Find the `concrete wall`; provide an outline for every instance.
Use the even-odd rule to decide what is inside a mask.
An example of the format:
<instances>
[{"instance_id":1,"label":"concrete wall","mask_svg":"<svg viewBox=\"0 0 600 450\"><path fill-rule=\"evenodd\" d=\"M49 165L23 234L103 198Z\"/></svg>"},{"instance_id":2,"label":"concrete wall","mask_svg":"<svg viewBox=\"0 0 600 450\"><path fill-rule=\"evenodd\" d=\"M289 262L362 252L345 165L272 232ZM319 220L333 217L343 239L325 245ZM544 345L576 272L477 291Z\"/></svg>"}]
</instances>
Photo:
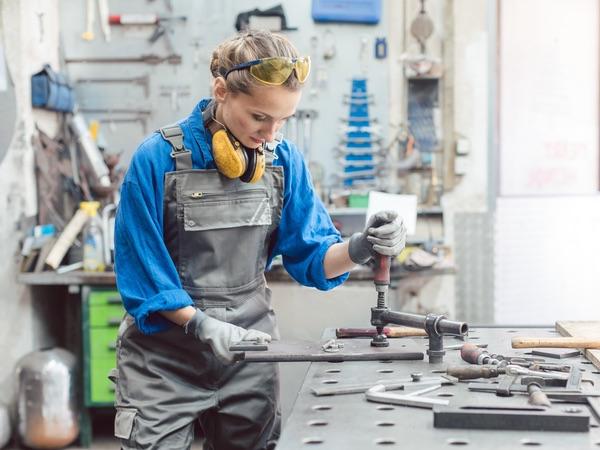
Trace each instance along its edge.
<instances>
[{"instance_id":1,"label":"concrete wall","mask_svg":"<svg viewBox=\"0 0 600 450\"><path fill-rule=\"evenodd\" d=\"M12 0L0 0L0 37L3 43L9 77L14 87L16 103L16 124L6 153L0 164L0 221L0 320L0 353L2 360L0 367L0 398L8 399L13 389L12 378L15 363L23 355L34 349L51 344L52 340L47 332L46 321L40 312L45 309L37 303L45 299L34 299L27 288L17 283L19 243L18 239L21 235L17 228L20 218L34 216L37 212L33 152L31 140L35 124L53 136L58 122L55 114L41 111L32 111L30 96L30 75L40 69L43 63L48 62L57 68L58 28L58 0L50 0L39 2ZM40 16L43 25L40 29Z\"/></svg>"}]
</instances>

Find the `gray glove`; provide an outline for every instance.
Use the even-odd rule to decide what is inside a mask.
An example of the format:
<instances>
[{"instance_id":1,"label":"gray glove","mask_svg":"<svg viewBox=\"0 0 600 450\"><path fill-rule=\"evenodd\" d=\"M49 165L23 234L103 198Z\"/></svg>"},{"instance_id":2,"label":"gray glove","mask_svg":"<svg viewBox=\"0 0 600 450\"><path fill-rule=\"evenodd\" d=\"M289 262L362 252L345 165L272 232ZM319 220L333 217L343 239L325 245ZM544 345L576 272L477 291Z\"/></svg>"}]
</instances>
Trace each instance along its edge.
<instances>
[{"instance_id":1,"label":"gray glove","mask_svg":"<svg viewBox=\"0 0 600 450\"><path fill-rule=\"evenodd\" d=\"M365 264L373 256L377 254L394 257L398 256L405 246L406 236L406 229L402 221L395 211L381 211L371 216L364 231L355 233L350 239L349 244L349 255L351 260L357 264Z\"/></svg>"},{"instance_id":2,"label":"gray glove","mask_svg":"<svg viewBox=\"0 0 600 450\"><path fill-rule=\"evenodd\" d=\"M222 362L226 364L232 363L234 359L234 354L228 349L231 345L243 340L253 341L270 342L272 337L268 334L257 330L251 329L247 330L229 323L218 320L209 316L197 309L194 315L184 326L186 334L192 334L201 341L209 344L216 357Z\"/></svg>"}]
</instances>

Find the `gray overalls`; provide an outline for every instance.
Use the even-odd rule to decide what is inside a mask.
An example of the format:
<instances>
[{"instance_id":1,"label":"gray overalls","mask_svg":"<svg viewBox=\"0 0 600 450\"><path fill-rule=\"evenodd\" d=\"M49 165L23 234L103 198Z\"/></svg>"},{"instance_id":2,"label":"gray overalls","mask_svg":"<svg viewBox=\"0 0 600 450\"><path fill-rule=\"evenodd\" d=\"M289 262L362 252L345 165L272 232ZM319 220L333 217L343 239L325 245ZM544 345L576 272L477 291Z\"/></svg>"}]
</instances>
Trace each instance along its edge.
<instances>
[{"instance_id":1,"label":"gray overalls","mask_svg":"<svg viewBox=\"0 0 600 450\"><path fill-rule=\"evenodd\" d=\"M205 436L205 449L225 450L274 448L280 430L279 391L278 369L276 364L255 364L239 363L224 365L214 356L209 346L184 333L183 327L174 326L165 332L145 336L136 327L131 316L127 316L121 325L118 338L115 436L120 437L123 449L189 449L193 438L193 424L198 418ZM272 153L267 151L267 165L264 176L257 183L249 184L225 178L215 170L192 170L191 153L183 147L182 133L179 125L162 129L161 134L172 144L176 170L165 174L164 217L164 240L178 271L183 286L198 307L210 316L246 328L252 328L271 334L274 340L279 338L274 313L271 306L271 293L265 282L264 274L271 234L279 224L283 199L283 167L272 166Z\"/></svg>"}]
</instances>

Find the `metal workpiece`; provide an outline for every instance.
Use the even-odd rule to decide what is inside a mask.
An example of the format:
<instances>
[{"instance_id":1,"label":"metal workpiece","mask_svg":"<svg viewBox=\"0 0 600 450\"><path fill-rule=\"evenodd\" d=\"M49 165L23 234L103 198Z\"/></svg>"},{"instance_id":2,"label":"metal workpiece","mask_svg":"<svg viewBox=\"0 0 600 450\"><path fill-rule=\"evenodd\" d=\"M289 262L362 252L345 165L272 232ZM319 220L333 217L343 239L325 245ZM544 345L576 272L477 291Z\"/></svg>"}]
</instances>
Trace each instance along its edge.
<instances>
[{"instance_id":1,"label":"metal workpiece","mask_svg":"<svg viewBox=\"0 0 600 450\"><path fill-rule=\"evenodd\" d=\"M444 399L440 399L425 397L421 397L421 395L440 389L443 385L439 384L434 384L408 394L401 395L389 392L390 388L383 384L378 384L369 389L365 395L368 401L381 403L424 408L432 408L436 405L448 405L449 401Z\"/></svg>"},{"instance_id":2,"label":"metal workpiece","mask_svg":"<svg viewBox=\"0 0 600 450\"><path fill-rule=\"evenodd\" d=\"M454 335L463 336L467 334L468 330L468 326L466 323L453 321L447 319L442 315L433 315L435 314L422 315L392 311L381 305L378 296L378 303L377 307L371 309L371 324L381 329L388 324L402 325L411 327L424 329L427 333L429 340L429 346L426 352L429 358L429 362L433 364L441 363L445 354L443 339L443 335Z\"/></svg>"},{"instance_id":3,"label":"metal workpiece","mask_svg":"<svg viewBox=\"0 0 600 450\"><path fill-rule=\"evenodd\" d=\"M320 387L313 388L312 391L315 396L342 395L361 393L365 392L377 385L384 386L386 390L403 390L407 388L411 389L416 387L429 386L433 384L444 385L453 384L449 381L441 377L433 377L415 378L412 374L410 378L394 379L379 379L375 381L340 385Z\"/></svg>"},{"instance_id":4,"label":"metal workpiece","mask_svg":"<svg viewBox=\"0 0 600 450\"><path fill-rule=\"evenodd\" d=\"M561 421L574 421L570 417L575 414L576 427L585 428L590 411L600 410L600 376L582 356L566 360L577 369L585 369L583 377L595 380L596 388L590 383L581 382L580 390L572 391L564 386L565 380L554 380L550 382L562 382L563 386L541 386L552 403L551 408L529 405L527 387L519 382L528 376L520 375L511 387L512 397L499 397L494 394L499 385L486 378L480 382L461 382L445 385L419 397L448 400L448 406L438 405L431 409L367 401L364 393L317 396L313 390L344 388L354 385L378 382L405 385L404 390L385 391L380 394L403 395L422 388L397 382L412 380L411 374L422 374L421 381L446 376L447 367L465 366L458 351L448 351L441 366L432 366L427 360L379 361L350 361L341 363L315 362L310 365L277 445L277 450L304 450L315 447L336 449L355 450L386 448L421 449L470 448L481 450L516 449L534 446L545 450L584 449L597 449L600 442L600 427L595 427L600 419L594 415L588 431L544 431L534 426L527 430L501 430L499 425L489 429L471 428L434 428L434 411L439 408L458 408L472 405L505 408L495 411L496 417L492 422L501 422L514 410L526 416L533 414L558 415ZM554 336L551 328L470 328L469 341L486 343L497 352L518 357L528 355L510 349L510 341L515 331L526 335ZM424 353L428 340L422 338L413 338L418 350ZM489 391L469 390L471 386L488 387ZM322 342L336 335L335 330L331 329ZM368 346L370 339L345 339L344 342L361 340ZM408 338L389 339L390 345ZM543 426L553 419L543 417ZM470 413L487 414L472 409ZM497 380L507 376L502 374Z\"/></svg>"},{"instance_id":5,"label":"metal workpiece","mask_svg":"<svg viewBox=\"0 0 600 450\"><path fill-rule=\"evenodd\" d=\"M380 348L372 347L368 339L347 339L327 340L324 344L310 341L290 341L276 340L269 343L266 349L247 344L242 347L235 345L230 347L230 351L236 352L235 361L256 362L299 362L306 361L315 362L320 361L341 362L346 361L423 360L424 354L414 340L407 338L399 338L392 341L389 346Z\"/></svg>"},{"instance_id":6,"label":"metal workpiece","mask_svg":"<svg viewBox=\"0 0 600 450\"><path fill-rule=\"evenodd\" d=\"M503 407L499 406L487 407L479 405L464 405L457 407L434 407L434 427L441 428L505 430L558 431L583 432L588 431L590 426L590 416L588 411L581 408L567 408L553 409L541 407Z\"/></svg>"}]
</instances>

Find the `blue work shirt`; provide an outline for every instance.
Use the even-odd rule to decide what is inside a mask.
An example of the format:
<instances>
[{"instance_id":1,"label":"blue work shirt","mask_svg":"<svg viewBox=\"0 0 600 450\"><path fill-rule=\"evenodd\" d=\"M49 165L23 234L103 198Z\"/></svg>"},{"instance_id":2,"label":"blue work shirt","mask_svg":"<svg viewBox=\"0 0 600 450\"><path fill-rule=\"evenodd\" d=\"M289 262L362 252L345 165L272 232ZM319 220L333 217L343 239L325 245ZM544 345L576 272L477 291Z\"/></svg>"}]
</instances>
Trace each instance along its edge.
<instances>
[{"instance_id":1,"label":"blue work shirt","mask_svg":"<svg viewBox=\"0 0 600 450\"><path fill-rule=\"evenodd\" d=\"M172 146L158 133L154 133L143 141L134 154L121 187L121 196L115 223L115 268L117 285L126 309L135 319L137 326L143 333L150 334L168 329L173 324L157 312L174 310L195 304L182 286L177 270L163 239L163 201L165 173L175 170L174 160L170 155ZM347 273L332 279L326 279L323 263L325 254L331 245L342 240L323 204L315 194L307 166L294 144L284 139L276 148L277 159L272 164L284 167L284 197L281 220L276 233L276 239L267 261L267 269L275 256L282 255L283 266L293 278L303 285L323 290L329 290L344 282L349 277ZM191 151L194 169L215 169L210 143L210 134L204 127L201 113L211 99L203 99L188 117L179 122L184 134L184 146Z\"/></svg>"}]
</instances>

